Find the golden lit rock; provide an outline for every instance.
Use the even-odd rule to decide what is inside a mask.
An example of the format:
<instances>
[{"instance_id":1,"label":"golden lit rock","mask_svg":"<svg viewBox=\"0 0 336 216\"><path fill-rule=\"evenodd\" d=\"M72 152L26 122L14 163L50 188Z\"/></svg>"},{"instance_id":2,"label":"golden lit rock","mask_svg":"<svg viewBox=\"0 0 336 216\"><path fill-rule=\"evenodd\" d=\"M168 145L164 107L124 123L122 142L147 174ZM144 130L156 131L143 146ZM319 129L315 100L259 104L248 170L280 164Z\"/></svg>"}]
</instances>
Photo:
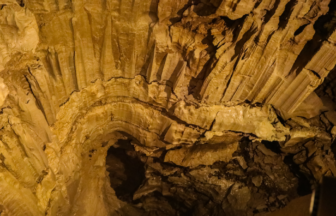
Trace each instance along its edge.
<instances>
[{"instance_id":1,"label":"golden lit rock","mask_svg":"<svg viewBox=\"0 0 336 216\"><path fill-rule=\"evenodd\" d=\"M323 176L336 176L335 151L336 119L335 115L336 83L336 3L330 0L194 0L75 0L0 0L0 216L78 215L82 216L195 215L261 216L285 207L290 201L310 193Z\"/></svg>"}]
</instances>

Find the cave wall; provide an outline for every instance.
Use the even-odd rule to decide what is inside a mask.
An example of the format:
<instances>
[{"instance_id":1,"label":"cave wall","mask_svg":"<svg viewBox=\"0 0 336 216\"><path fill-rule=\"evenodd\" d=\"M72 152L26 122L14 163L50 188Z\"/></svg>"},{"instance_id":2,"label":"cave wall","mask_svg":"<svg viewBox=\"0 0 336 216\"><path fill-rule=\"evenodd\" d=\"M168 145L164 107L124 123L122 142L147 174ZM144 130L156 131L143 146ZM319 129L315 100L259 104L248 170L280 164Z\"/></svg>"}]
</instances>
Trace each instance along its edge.
<instances>
[{"instance_id":1,"label":"cave wall","mask_svg":"<svg viewBox=\"0 0 336 216\"><path fill-rule=\"evenodd\" d=\"M214 198L212 193L206 195L222 205L230 203L219 211L230 215L242 214L257 215L259 210L270 211L285 205L287 201L273 209L265 204L252 204L243 209L236 209L239 193L251 193L257 187L260 176L249 172L247 167L254 167L274 181L264 164L265 160L279 165L280 170L285 170L289 183L292 175L288 164L294 163L300 175L305 175L311 185L317 184L323 175L336 176L335 160L332 151L336 121L332 95L327 99L315 89L322 84L330 87L332 82L322 83L326 77L333 77L336 58L335 5L329 0L242 0L238 1L222 0L75 0L0 0L0 159L0 215L149 215L157 209L147 211L117 198L110 185L106 165L107 150L120 140L132 138L135 150L149 158L153 158L182 170L168 183L177 185L185 180L181 173L188 172L187 180L194 183L182 187L203 188L199 184L217 185L214 190L231 189L232 195ZM231 170L212 166L233 163L239 161L248 180L240 180L247 185L238 184L238 178L231 177L232 183L216 183L214 179L198 179L220 170L225 173ZM263 142L273 143L279 152L270 151ZM282 190L278 195L289 194L297 189L294 185L290 190ZM245 145L250 146L250 157L246 157ZM247 165L241 165L254 158L262 158ZM168 215L177 213L167 209ZM276 182L270 188L280 187ZM288 201L299 194L290 195Z\"/></svg>"}]
</instances>

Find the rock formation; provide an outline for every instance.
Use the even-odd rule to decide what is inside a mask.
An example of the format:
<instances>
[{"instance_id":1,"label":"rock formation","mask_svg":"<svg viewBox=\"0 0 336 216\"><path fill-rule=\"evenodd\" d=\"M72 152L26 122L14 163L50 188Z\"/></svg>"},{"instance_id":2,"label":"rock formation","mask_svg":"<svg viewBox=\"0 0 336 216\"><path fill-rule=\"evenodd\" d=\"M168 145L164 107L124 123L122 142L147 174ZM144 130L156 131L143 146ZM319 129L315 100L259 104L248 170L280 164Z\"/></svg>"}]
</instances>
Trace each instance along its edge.
<instances>
[{"instance_id":1,"label":"rock formation","mask_svg":"<svg viewBox=\"0 0 336 216\"><path fill-rule=\"evenodd\" d=\"M85 216L146 216L165 215L262 216L286 206L293 199L309 194L324 176L336 176L335 152L336 120L336 2L332 0L0 0L0 216L7 216Z\"/></svg>"}]
</instances>

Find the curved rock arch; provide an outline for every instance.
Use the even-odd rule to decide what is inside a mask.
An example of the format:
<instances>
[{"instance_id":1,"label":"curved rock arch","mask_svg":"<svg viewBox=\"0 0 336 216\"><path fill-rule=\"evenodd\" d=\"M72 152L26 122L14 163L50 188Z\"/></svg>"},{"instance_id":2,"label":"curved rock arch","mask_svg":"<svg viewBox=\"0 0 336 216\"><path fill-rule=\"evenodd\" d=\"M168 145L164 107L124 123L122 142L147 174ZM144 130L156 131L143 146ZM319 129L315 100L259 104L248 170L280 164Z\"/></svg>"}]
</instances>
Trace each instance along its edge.
<instances>
[{"instance_id":1,"label":"curved rock arch","mask_svg":"<svg viewBox=\"0 0 336 216\"><path fill-rule=\"evenodd\" d=\"M227 209L241 193L248 193L260 183L260 176L274 183L277 179L272 175L278 172L257 168L266 173L251 177L246 184L231 182L230 176L212 178L220 172L211 165L223 163L238 169L232 175L248 175L244 156L249 154L269 162L273 161L286 172L285 182L291 185L290 174L279 155L284 154L295 154L294 162L304 166L303 170L314 184L324 175L336 176L334 158L330 146L335 136L333 110L328 110L328 115L321 114L321 100L314 91L334 68L336 63L333 15L336 10L329 0L317 0L297 3L293 0L251 3L247 1L150 1L146 0L96 1L27 1L19 3L13 0L0 1L0 45L2 58L0 64L0 203L0 215L106 215L114 211L121 215L131 215L135 208L117 199L107 183L104 159L108 147L123 137L119 132L127 133L139 141L136 149L149 157L155 151L165 151L165 158L160 166L151 161L150 166L155 166L169 181L161 183L180 187L179 182L187 189L191 187L198 188L219 203L208 208L239 214L247 213L239 209ZM166 177L166 170L160 168L164 161L175 165L183 175ZM227 194L232 185L232 190L226 199L227 205L219 207L222 197L215 195L218 191ZM261 141L273 142L276 154L268 149ZM91 195L96 198L92 208L88 208ZM102 188L106 189L108 199L102 199ZM99 152L89 161L92 148ZM317 27L326 20L327 27ZM202 184L208 183L212 186L204 189ZM203 176L213 176L205 180Z\"/></svg>"}]
</instances>

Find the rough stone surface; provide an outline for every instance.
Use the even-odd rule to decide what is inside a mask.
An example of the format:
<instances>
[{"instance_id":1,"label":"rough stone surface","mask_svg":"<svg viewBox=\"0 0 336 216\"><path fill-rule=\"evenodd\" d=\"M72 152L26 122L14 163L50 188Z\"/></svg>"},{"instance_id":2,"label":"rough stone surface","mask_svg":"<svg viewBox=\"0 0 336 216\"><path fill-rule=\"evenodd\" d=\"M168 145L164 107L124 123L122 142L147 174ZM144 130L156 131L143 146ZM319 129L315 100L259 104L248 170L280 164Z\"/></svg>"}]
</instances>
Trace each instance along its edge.
<instances>
[{"instance_id":1,"label":"rough stone surface","mask_svg":"<svg viewBox=\"0 0 336 216\"><path fill-rule=\"evenodd\" d=\"M336 2L331 0L66 0L0 0L0 216L66 216L70 215L91 216L116 216L193 215L260 216L275 212L297 198L309 194L324 176L336 176L335 152L336 124Z\"/></svg>"}]
</instances>

